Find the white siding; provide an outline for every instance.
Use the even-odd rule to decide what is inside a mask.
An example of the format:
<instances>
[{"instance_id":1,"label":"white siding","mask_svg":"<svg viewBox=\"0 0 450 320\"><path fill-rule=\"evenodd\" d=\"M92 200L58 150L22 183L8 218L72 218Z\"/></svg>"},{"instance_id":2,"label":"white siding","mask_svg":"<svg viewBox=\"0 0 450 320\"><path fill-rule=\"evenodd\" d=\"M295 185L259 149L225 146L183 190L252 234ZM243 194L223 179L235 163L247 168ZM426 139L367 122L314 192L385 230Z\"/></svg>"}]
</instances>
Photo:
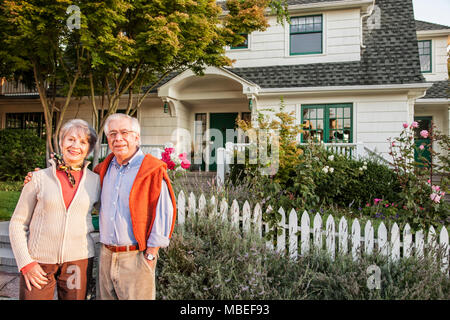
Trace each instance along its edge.
<instances>
[{"instance_id":1,"label":"white siding","mask_svg":"<svg viewBox=\"0 0 450 320\"><path fill-rule=\"evenodd\" d=\"M170 113L163 113L163 102L158 98L156 99L152 98L146 100L141 107L140 113L141 135L141 140L142 144L163 144L170 142L172 133L177 126L177 117L170 117Z\"/></svg>"},{"instance_id":2,"label":"white siding","mask_svg":"<svg viewBox=\"0 0 450 320\"><path fill-rule=\"evenodd\" d=\"M236 67L246 67L318 63L350 61L360 61L360 11L356 9L350 9L325 12L308 13L308 15L323 14L323 54L299 55L290 56L289 51L289 26L287 23L284 27L277 23L274 17L269 18L270 27L265 32L253 32L249 37L249 49L243 49L227 50L227 56L237 60L233 66Z\"/></svg>"},{"instance_id":3,"label":"white siding","mask_svg":"<svg viewBox=\"0 0 450 320\"><path fill-rule=\"evenodd\" d=\"M422 73L427 81L440 81L448 79L447 60L447 44L448 38L447 36L441 37L427 37L419 36L418 40L432 40L432 73Z\"/></svg>"},{"instance_id":4,"label":"white siding","mask_svg":"<svg viewBox=\"0 0 450 320\"><path fill-rule=\"evenodd\" d=\"M77 118L82 119L86 121L91 125L93 124L93 110L91 105L87 99L83 99L80 101L81 100L72 99L64 115L63 122L64 123L71 119L73 119Z\"/></svg>"},{"instance_id":5,"label":"white siding","mask_svg":"<svg viewBox=\"0 0 450 320\"><path fill-rule=\"evenodd\" d=\"M301 106L308 104L322 104L353 103L353 142L363 142L365 146L374 151L380 152L384 158L390 160L388 155L389 149L388 138L398 136L402 130L402 124L406 122L410 123L411 113L409 110L409 104L406 95L388 95L379 94L368 96L357 95L339 96L323 95L315 97L308 97L292 96L283 98L286 106L285 111L289 112L295 110L296 119L296 123L299 124L301 120ZM260 97L258 101L258 110L270 107L274 108L277 112L280 103L280 99L275 97L265 98Z\"/></svg>"},{"instance_id":6,"label":"white siding","mask_svg":"<svg viewBox=\"0 0 450 320\"><path fill-rule=\"evenodd\" d=\"M402 96L380 97L376 96L368 99L358 101L354 110L357 122L356 133L357 141L361 141L369 148L382 154L385 159L390 160L388 139L399 135L403 128L402 124L409 121L411 115L409 111L409 104L406 96Z\"/></svg>"}]
</instances>

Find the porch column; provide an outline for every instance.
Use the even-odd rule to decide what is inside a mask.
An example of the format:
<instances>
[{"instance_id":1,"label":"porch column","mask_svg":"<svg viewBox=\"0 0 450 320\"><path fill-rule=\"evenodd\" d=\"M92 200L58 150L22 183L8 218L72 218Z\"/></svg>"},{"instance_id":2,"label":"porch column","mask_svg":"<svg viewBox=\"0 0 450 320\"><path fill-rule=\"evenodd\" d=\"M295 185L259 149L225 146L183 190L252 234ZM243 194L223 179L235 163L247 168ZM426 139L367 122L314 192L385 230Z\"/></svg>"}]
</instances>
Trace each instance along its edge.
<instances>
[{"instance_id":1,"label":"porch column","mask_svg":"<svg viewBox=\"0 0 450 320\"><path fill-rule=\"evenodd\" d=\"M447 116L448 122L448 133L447 133L450 137L450 107L448 107L447 110L447 114L448 118Z\"/></svg>"},{"instance_id":2,"label":"porch column","mask_svg":"<svg viewBox=\"0 0 450 320\"><path fill-rule=\"evenodd\" d=\"M258 122L257 103L257 99L255 95L253 94L248 94L247 96L249 104L249 108L251 112L251 121L252 125L254 128L258 128Z\"/></svg>"}]
</instances>

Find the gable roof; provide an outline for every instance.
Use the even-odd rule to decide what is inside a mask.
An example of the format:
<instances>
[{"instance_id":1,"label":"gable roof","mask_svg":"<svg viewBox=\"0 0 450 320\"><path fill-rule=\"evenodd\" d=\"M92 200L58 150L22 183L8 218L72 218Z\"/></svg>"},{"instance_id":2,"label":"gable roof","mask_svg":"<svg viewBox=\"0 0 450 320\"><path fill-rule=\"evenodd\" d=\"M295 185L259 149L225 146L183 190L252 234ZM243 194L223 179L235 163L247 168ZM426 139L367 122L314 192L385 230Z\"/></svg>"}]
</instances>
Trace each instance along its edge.
<instances>
[{"instance_id":1,"label":"gable roof","mask_svg":"<svg viewBox=\"0 0 450 320\"><path fill-rule=\"evenodd\" d=\"M381 18L380 29L374 30L368 30L366 22L364 26L363 35L366 48L361 50L361 60L353 62L325 63L280 66L229 68L232 72L259 85L263 88L313 87L328 86L365 85L401 84L412 83L421 83L425 81L420 70L420 63L418 53L417 39L413 9L412 0L395 1L389 0L376 0L381 12Z\"/></svg>"},{"instance_id":2,"label":"gable roof","mask_svg":"<svg viewBox=\"0 0 450 320\"><path fill-rule=\"evenodd\" d=\"M380 29L374 30L368 30L366 22L364 24L363 37L366 48L361 49L361 57L360 61L322 63L287 65L279 65L255 67L226 68L230 71L262 88L286 88L372 85L412 84L426 83L421 71L418 52L416 28L412 0L377 0L376 3L381 12L381 18ZM289 4L295 3L327 2L331 0L288 0ZM162 81L161 86L175 76L172 75Z\"/></svg>"},{"instance_id":3,"label":"gable roof","mask_svg":"<svg viewBox=\"0 0 450 320\"><path fill-rule=\"evenodd\" d=\"M441 30L450 29L450 27L448 26L438 24L434 23L427 22L418 20L415 20L416 28L417 31L422 31L437 30Z\"/></svg>"}]
</instances>

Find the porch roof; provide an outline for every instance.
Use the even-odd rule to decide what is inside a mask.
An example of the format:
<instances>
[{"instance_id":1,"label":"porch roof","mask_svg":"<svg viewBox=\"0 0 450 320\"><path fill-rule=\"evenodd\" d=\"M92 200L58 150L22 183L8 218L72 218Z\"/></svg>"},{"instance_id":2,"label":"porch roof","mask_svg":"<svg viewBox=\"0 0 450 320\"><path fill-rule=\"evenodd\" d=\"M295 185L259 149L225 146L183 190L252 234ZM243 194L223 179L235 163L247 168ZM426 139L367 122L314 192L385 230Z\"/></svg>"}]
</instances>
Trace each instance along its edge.
<instances>
[{"instance_id":1,"label":"porch roof","mask_svg":"<svg viewBox=\"0 0 450 320\"><path fill-rule=\"evenodd\" d=\"M433 86L427 90L427 92L424 98L422 99L449 99L450 95L450 82L449 80L445 80L443 81L439 81L433 82Z\"/></svg>"},{"instance_id":2,"label":"porch roof","mask_svg":"<svg viewBox=\"0 0 450 320\"><path fill-rule=\"evenodd\" d=\"M416 28L417 31L425 31L450 29L450 27L444 25L433 23L417 20L415 20Z\"/></svg>"}]
</instances>

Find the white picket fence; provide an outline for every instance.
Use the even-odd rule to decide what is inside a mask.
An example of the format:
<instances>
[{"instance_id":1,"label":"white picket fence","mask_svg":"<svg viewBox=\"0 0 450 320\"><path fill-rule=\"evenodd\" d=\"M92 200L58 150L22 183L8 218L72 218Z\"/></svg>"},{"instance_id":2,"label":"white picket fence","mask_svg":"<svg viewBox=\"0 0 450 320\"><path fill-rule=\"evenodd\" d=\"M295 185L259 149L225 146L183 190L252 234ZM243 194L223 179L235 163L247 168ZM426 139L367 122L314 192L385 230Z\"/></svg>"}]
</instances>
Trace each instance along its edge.
<instances>
[{"instance_id":1,"label":"white picket fence","mask_svg":"<svg viewBox=\"0 0 450 320\"><path fill-rule=\"evenodd\" d=\"M449 264L449 236L446 228L442 226L438 240L434 227L430 227L425 242L425 233L421 231L415 232L414 241L410 226L407 224L401 232L396 222L389 233L383 221L379 227L375 238L373 224L369 219L364 226L364 236L361 235L361 226L358 219L354 219L350 230L345 216L341 218L337 227L333 216L329 215L326 221L324 230L321 214L316 213L313 220L312 228L309 213L304 210L299 223L297 213L293 208L287 216L283 208L277 210L281 216L279 226L283 232L277 236L276 248L271 240L266 240L266 246L283 254L287 252L292 259L297 259L298 255L305 255L316 248L323 249L323 242L325 238L325 249L334 261L336 254L351 254L354 261L357 261L362 253L371 254L377 251L385 256L389 256L392 261L397 261L402 257L409 257L413 255L421 257L430 252L442 252L441 259L441 268L443 272L447 272ZM240 210L237 200L233 200L231 207L224 198L219 203L213 195L208 204L205 197L202 193L197 202L195 195L191 192L187 200L183 190L177 196L178 224L183 228L187 218L215 216L228 221L237 228L241 229L244 234L253 229L261 238L263 234L263 227L266 233L270 231L268 224L262 221L262 208L258 202L252 210L247 200ZM273 211L270 205L266 211ZM300 243L298 242L300 233Z\"/></svg>"}]
</instances>

